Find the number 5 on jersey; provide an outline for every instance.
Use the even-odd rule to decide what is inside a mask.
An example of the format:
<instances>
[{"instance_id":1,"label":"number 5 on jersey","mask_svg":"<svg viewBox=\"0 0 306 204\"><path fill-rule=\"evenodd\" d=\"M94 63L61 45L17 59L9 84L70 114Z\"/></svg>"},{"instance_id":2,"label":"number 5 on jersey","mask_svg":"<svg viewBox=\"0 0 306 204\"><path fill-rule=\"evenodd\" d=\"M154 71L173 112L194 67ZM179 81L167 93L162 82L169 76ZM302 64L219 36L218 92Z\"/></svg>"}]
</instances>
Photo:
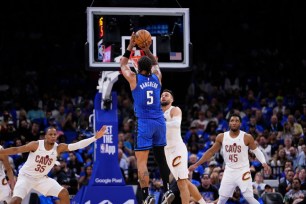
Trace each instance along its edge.
<instances>
[{"instance_id":1,"label":"number 5 on jersey","mask_svg":"<svg viewBox=\"0 0 306 204\"><path fill-rule=\"evenodd\" d=\"M154 91L150 90L146 92L147 94L146 93L147 97L147 105L149 105L153 104L153 100L154 102L153 98L152 94L153 96L153 92Z\"/></svg>"}]
</instances>

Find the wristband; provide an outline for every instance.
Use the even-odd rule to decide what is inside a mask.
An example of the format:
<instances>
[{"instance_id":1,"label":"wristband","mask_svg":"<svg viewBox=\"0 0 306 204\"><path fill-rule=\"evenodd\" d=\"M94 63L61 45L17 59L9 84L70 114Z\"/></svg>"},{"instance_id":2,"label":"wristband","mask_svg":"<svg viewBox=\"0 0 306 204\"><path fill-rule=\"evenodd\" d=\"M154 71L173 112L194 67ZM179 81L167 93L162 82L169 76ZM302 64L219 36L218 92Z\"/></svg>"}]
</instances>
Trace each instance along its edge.
<instances>
[{"instance_id":1,"label":"wristband","mask_svg":"<svg viewBox=\"0 0 306 204\"><path fill-rule=\"evenodd\" d=\"M126 50L123 56L124 57L129 58L131 53L131 51L127 50Z\"/></svg>"}]
</instances>

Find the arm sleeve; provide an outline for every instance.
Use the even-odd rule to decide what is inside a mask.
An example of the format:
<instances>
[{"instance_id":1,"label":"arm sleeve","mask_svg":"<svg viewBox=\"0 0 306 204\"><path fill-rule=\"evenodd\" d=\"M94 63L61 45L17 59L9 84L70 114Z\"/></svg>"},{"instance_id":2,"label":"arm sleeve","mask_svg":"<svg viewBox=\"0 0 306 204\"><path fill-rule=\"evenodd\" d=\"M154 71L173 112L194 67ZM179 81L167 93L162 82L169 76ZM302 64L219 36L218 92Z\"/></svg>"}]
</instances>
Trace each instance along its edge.
<instances>
[{"instance_id":1,"label":"arm sleeve","mask_svg":"<svg viewBox=\"0 0 306 204\"><path fill-rule=\"evenodd\" d=\"M87 146L97 140L96 139L94 136L87 139L84 139L78 142L70 144L68 144L68 150L71 151L72 151L83 148Z\"/></svg>"},{"instance_id":2,"label":"arm sleeve","mask_svg":"<svg viewBox=\"0 0 306 204\"><path fill-rule=\"evenodd\" d=\"M177 116L176 116L174 117L173 117L171 121L167 122L166 123L167 127L175 127L180 128L181 122L181 117Z\"/></svg>"},{"instance_id":3,"label":"arm sleeve","mask_svg":"<svg viewBox=\"0 0 306 204\"><path fill-rule=\"evenodd\" d=\"M265 157L261 150L257 147L256 149L252 150L251 150L255 155L258 160L263 164L264 163L266 163Z\"/></svg>"}]
</instances>

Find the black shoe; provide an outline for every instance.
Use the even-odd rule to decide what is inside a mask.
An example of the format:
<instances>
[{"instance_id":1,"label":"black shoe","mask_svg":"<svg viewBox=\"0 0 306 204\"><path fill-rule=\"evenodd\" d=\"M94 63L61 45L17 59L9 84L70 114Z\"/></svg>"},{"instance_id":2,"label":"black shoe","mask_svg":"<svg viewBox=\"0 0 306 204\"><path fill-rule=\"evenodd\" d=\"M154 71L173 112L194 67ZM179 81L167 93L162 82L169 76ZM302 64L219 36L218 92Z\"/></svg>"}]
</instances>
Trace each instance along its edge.
<instances>
[{"instance_id":1,"label":"black shoe","mask_svg":"<svg viewBox=\"0 0 306 204\"><path fill-rule=\"evenodd\" d=\"M175 198L175 197L174 193L170 190L168 190L163 196L162 203L160 204L171 204Z\"/></svg>"},{"instance_id":2,"label":"black shoe","mask_svg":"<svg viewBox=\"0 0 306 204\"><path fill-rule=\"evenodd\" d=\"M155 204L155 198L153 196L149 195L147 195L149 196L145 199L144 204Z\"/></svg>"}]
</instances>

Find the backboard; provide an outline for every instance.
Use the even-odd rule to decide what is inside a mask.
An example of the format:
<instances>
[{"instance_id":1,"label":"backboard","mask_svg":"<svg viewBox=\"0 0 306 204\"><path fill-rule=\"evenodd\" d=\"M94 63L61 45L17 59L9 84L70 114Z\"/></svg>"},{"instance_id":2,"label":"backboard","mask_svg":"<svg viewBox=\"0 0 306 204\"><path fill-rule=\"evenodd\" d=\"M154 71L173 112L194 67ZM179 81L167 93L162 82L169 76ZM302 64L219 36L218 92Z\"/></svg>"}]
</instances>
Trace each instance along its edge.
<instances>
[{"instance_id":1,"label":"backboard","mask_svg":"<svg viewBox=\"0 0 306 204\"><path fill-rule=\"evenodd\" d=\"M191 65L191 53L189 11L189 8L148 8L106 7L87 7L87 35L86 52L88 60L87 70L97 71L114 71L119 70L119 60L123 54L128 44L132 32L141 29L146 29L152 34L152 50L153 55L157 56L161 70L182 71L186 71L190 69ZM137 46L133 49L140 50Z\"/></svg>"}]
</instances>

